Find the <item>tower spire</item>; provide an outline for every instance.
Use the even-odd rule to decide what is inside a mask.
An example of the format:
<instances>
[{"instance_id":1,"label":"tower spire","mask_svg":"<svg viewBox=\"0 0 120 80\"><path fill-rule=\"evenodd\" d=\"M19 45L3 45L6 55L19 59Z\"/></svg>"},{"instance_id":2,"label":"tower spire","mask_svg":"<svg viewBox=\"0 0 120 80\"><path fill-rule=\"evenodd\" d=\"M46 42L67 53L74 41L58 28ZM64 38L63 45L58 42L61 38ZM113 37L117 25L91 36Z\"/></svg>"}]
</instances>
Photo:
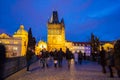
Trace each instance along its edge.
<instances>
[{"instance_id":1,"label":"tower spire","mask_svg":"<svg viewBox=\"0 0 120 80\"><path fill-rule=\"evenodd\" d=\"M59 23L58 16L58 15L57 11L53 11L51 18L51 21L49 22L54 23Z\"/></svg>"}]
</instances>

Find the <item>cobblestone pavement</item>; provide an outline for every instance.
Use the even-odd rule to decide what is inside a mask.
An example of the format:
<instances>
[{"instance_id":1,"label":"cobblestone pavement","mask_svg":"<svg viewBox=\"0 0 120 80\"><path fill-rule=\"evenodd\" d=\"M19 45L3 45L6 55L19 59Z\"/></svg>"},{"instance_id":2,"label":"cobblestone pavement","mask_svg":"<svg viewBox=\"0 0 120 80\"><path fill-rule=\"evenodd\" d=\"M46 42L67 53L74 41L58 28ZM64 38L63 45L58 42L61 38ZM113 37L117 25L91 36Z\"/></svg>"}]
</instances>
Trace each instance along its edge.
<instances>
[{"instance_id":1,"label":"cobblestone pavement","mask_svg":"<svg viewBox=\"0 0 120 80\"><path fill-rule=\"evenodd\" d=\"M75 66L74 61L72 61L70 69L69 70L66 64L66 61L64 61L63 66L62 68L54 68L54 67L51 61L49 63L49 68L42 69L40 63L39 65L39 61L38 61L36 62L35 63L31 65L30 70L31 68L31 73L26 72L26 68L25 68L22 70L16 73L5 79L6 80L120 80L120 78L118 78L116 73L114 70L114 73L115 77L113 78L109 78L109 73L108 69L106 74L103 74L101 71L101 67L98 63L94 62L87 61L83 61L83 64L82 65L76 64Z\"/></svg>"}]
</instances>

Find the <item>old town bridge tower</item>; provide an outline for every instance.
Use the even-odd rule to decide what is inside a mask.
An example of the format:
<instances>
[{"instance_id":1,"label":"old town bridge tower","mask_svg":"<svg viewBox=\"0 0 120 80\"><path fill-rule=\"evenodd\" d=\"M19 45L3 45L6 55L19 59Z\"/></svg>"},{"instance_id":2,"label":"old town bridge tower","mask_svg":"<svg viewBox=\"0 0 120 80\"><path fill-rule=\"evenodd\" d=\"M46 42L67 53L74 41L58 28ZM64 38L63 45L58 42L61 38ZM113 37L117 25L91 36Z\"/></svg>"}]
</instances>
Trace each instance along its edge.
<instances>
[{"instance_id":1,"label":"old town bridge tower","mask_svg":"<svg viewBox=\"0 0 120 80\"><path fill-rule=\"evenodd\" d=\"M61 47L64 52L66 48L65 45L66 40L65 39L65 30L64 21L62 18L61 21L59 21L58 16L58 15L57 11L53 11L51 18L48 22L47 27L48 28L47 31L48 29L47 33L48 31L47 37L48 51L51 51L55 49L59 50Z\"/></svg>"}]
</instances>

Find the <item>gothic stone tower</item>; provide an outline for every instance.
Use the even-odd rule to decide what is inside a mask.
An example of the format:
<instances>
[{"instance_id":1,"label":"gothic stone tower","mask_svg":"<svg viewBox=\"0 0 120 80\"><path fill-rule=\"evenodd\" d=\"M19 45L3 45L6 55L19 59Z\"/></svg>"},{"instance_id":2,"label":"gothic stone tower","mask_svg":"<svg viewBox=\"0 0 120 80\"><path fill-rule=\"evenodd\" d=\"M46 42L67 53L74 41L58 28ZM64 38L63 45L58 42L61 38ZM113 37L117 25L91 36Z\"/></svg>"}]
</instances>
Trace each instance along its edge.
<instances>
[{"instance_id":1,"label":"gothic stone tower","mask_svg":"<svg viewBox=\"0 0 120 80\"><path fill-rule=\"evenodd\" d=\"M48 51L51 51L55 49L59 50L61 47L64 52L66 47L65 46L65 31L64 20L62 19L59 23L58 15L57 11L53 11L52 16L50 20L48 22L47 29L48 27L47 31L48 30L47 40L48 46Z\"/></svg>"}]
</instances>

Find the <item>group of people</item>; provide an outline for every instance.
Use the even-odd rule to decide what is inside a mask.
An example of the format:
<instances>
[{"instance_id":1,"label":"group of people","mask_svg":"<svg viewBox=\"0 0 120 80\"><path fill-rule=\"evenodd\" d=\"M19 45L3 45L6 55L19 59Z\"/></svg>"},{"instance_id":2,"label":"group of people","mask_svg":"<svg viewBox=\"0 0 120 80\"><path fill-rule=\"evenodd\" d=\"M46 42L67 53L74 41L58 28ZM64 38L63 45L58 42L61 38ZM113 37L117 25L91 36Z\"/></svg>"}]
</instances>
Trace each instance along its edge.
<instances>
[{"instance_id":1,"label":"group of people","mask_svg":"<svg viewBox=\"0 0 120 80\"><path fill-rule=\"evenodd\" d=\"M57 68L58 67L62 67L63 58L65 58L67 61L68 69L69 67L70 69L71 59L74 59L76 64L78 64L76 63L82 64L82 59L83 57L82 52L77 53L79 52L75 52L74 54L68 49L70 48L67 48L65 53L64 53L61 47L60 50L55 49L54 51L48 52L45 48L43 49L42 49L37 57L39 59L39 63L42 63L42 68L48 67L47 68L49 67L48 62L48 61L50 58L53 59L54 67ZM30 48L28 48L26 55L27 67L27 71L30 72L29 69L32 59L33 54L34 56L34 51Z\"/></svg>"},{"instance_id":2,"label":"group of people","mask_svg":"<svg viewBox=\"0 0 120 80\"><path fill-rule=\"evenodd\" d=\"M41 51L40 52L38 56L40 63L42 63L42 68L49 67L48 63L48 59L51 58L53 59L54 66L55 68L60 67L62 67L62 63L64 57L67 61L68 68L70 68L71 60L72 59L74 59L76 65L77 63L82 64L82 60L84 56L81 51L79 52L75 51L74 55L69 49L70 48L67 48L65 54L62 50L62 48L59 49L61 50L57 50L57 49L54 51L49 52L45 49L44 49ZM117 71L118 77L120 77L120 50L115 47L113 48L115 49L108 48L108 49L106 52L102 46L100 53L100 63L102 67L102 72L105 73L106 73L106 66L107 66L110 72L110 77L114 77L113 72L113 67L115 67ZM29 71L29 67L31 63L32 56L34 55L34 51L32 51L32 50L28 48L28 50L26 54L27 66L27 71ZM120 47L120 43L118 46Z\"/></svg>"},{"instance_id":3,"label":"group of people","mask_svg":"<svg viewBox=\"0 0 120 80\"><path fill-rule=\"evenodd\" d=\"M55 68L60 67L62 67L62 62L64 57L67 61L68 67L69 68L70 68L71 60L72 59L74 58L75 60L76 65L78 63L82 64L82 54L81 52L77 53L76 51L74 55L67 47L66 52L65 54L62 50L62 49L61 47L59 51L57 51L57 48L55 51L51 51L50 54L47 50L46 52L46 49L44 49L40 52L39 57L41 63L43 64L42 67L43 69L46 65L46 67L50 67L48 65L48 58L52 58L53 60L54 66Z\"/></svg>"},{"instance_id":4,"label":"group of people","mask_svg":"<svg viewBox=\"0 0 120 80\"><path fill-rule=\"evenodd\" d=\"M119 57L119 59L118 58L115 58L115 55L116 53L115 53L114 49L111 48L108 48L108 50L106 52L102 46L101 51L100 51L100 63L102 67L102 71L103 73L106 73L106 65L108 68L110 72L110 77L114 77L114 75L113 75L113 69L115 67L117 71L118 77L120 77L120 56L116 56ZM119 67L117 67L118 65ZM118 59L118 60L117 59ZM116 62L117 62L117 63ZM116 67L117 67L117 68Z\"/></svg>"}]
</instances>

